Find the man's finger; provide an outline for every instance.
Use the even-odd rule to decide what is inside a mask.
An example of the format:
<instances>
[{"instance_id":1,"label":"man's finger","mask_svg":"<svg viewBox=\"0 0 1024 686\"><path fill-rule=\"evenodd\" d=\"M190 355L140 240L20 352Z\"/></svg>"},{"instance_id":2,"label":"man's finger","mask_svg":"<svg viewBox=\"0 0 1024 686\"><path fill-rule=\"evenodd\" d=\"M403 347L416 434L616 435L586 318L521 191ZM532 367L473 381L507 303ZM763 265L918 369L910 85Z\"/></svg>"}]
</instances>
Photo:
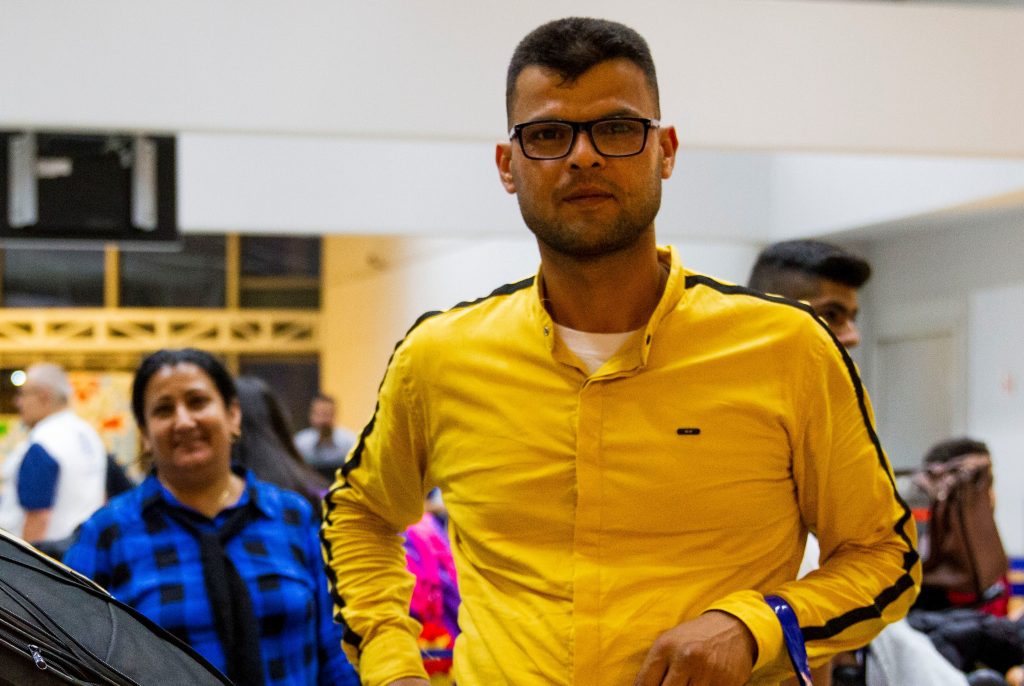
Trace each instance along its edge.
<instances>
[{"instance_id":1,"label":"man's finger","mask_svg":"<svg viewBox=\"0 0 1024 686\"><path fill-rule=\"evenodd\" d=\"M656 655L653 649L648 653L634 682L634 686L661 686L668 666L667 659Z\"/></svg>"},{"instance_id":2,"label":"man's finger","mask_svg":"<svg viewBox=\"0 0 1024 686\"><path fill-rule=\"evenodd\" d=\"M661 686L704 686L704 682L698 679L694 679L691 674L686 671L683 664L677 660L671 663L667 672L664 676L661 682Z\"/></svg>"}]
</instances>

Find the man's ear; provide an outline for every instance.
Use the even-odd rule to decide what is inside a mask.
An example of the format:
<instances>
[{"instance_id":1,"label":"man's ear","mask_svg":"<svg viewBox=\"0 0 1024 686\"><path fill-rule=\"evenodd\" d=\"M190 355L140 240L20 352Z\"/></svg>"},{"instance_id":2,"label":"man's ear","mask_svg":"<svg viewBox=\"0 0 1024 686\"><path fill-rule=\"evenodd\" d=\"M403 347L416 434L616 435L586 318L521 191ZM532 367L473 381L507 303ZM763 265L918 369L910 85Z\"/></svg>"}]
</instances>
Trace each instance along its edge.
<instances>
[{"instance_id":1,"label":"man's ear","mask_svg":"<svg viewBox=\"0 0 1024 686\"><path fill-rule=\"evenodd\" d=\"M676 158L676 154L679 144L676 130L674 126L667 126L658 130L659 142L662 151L661 172L662 179L669 179L673 171Z\"/></svg>"},{"instance_id":2,"label":"man's ear","mask_svg":"<svg viewBox=\"0 0 1024 686\"><path fill-rule=\"evenodd\" d=\"M495 157L496 165L498 169L500 181L507 192L511 194L516 193L516 188L511 169L511 160L512 148L511 143L499 143L496 147Z\"/></svg>"}]
</instances>

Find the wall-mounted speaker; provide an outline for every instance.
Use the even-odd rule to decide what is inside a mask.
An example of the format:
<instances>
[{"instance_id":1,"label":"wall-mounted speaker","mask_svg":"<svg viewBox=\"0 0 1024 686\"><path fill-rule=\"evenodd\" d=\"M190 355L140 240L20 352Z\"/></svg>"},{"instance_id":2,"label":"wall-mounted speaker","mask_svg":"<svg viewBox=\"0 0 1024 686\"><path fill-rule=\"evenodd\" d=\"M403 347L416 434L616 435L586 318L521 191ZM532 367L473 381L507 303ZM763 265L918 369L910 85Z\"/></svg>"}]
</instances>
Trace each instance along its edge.
<instances>
[{"instance_id":1,"label":"wall-mounted speaker","mask_svg":"<svg viewBox=\"0 0 1024 686\"><path fill-rule=\"evenodd\" d=\"M44 247L38 242L48 241L51 248L59 243L71 247L97 247L97 243L116 243L125 249L167 249L177 244L175 137L124 133L69 133L22 131L0 132L0 242L5 247Z\"/></svg>"}]
</instances>

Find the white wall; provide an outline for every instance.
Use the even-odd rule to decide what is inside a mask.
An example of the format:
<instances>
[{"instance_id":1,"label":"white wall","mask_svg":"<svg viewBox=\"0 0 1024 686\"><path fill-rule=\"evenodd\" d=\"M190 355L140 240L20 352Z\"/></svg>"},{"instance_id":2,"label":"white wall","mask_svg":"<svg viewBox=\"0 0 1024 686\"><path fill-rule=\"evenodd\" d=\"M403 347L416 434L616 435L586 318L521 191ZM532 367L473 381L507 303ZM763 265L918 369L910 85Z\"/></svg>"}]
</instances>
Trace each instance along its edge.
<instances>
[{"instance_id":1,"label":"white wall","mask_svg":"<svg viewBox=\"0 0 1024 686\"><path fill-rule=\"evenodd\" d=\"M500 185L494 161L494 142L423 141L230 134L184 134L179 137L179 222L186 231L223 231L315 233L438 235L520 235L522 224L517 203ZM681 150L673 177L664 184L663 210L659 222L675 234L716 240L755 242L767 232L771 156L761 154L733 152L715 153L688 148Z\"/></svg>"},{"instance_id":2,"label":"white wall","mask_svg":"<svg viewBox=\"0 0 1024 686\"><path fill-rule=\"evenodd\" d=\"M520 222L517 206L500 185L494 161L494 143L245 135L183 134L179 140L179 222L191 230L265 232L444 235L448 234L513 233Z\"/></svg>"},{"instance_id":3,"label":"white wall","mask_svg":"<svg viewBox=\"0 0 1024 686\"><path fill-rule=\"evenodd\" d=\"M1024 479L1024 415L1021 402L1021 351L1024 347L1024 253L1024 217L1014 213L979 216L957 228L941 231L921 231L877 239L870 244L870 258L876 273L865 289L862 308L870 317L864 350L866 384L873 395L884 394L892 379L881 376L873 366L879 340L951 334L954 348L951 366L942 372L954 394L952 423L946 435L932 436L931 442L966 433L991 444L996 469L997 517L1009 553L1024 555L1024 496L1020 490ZM918 401L925 410L936 400L926 395L931 384L923 380ZM881 427L883 441L901 430L899 426ZM928 445L920 445L915 451L915 462L920 459Z\"/></svg>"},{"instance_id":4,"label":"white wall","mask_svg":"<svg viewBox=\"0 0 1024 686\"><path fill-rule=\"evenodd\" d=\"M897 155L856 155L778 154L771 158L770 240L782 240L881 224L1013 192L1024 187L1024 160L963 158L916 157Z\"/></svg>"},{"instance_id":5,"label":"white wall","mask_svg":"<svg viewBox=\"0 0 1024 686\"><path fill-rule=\"evenodd\" d=\"M969 382L970 414L968 420L971 432L984 440L993 454L997 499L997 521L1006 546L1016 555L1024 553L1024 494L1021 489L1024 478L1024 357L1021 353L1024 335L1024 278L1016 284L978 290L972 294L969 309Z\"/></svg>"},{"instance_id":6,"label":"white wall","mask_svg":"<svg viewBox=\"0 0 1024 686\"><path fill-rule=\"evenodd\" d=\"M0 126L121 127L174 131L287 133L429 139L490 140L505 131L502 78L515 42L542 21L581 12L625 21L648 38L660 70L665 119L680 124L684 139L697 147L1024 156L1024 87L1018 69L1024 62L1024 9L861 2L757 0L659 0L511 3L494 0L448 0L441 2L319 0L285 3L268 0L93 0L85 4L62 0L0 1Z\"/></svg>"}]
</instances>

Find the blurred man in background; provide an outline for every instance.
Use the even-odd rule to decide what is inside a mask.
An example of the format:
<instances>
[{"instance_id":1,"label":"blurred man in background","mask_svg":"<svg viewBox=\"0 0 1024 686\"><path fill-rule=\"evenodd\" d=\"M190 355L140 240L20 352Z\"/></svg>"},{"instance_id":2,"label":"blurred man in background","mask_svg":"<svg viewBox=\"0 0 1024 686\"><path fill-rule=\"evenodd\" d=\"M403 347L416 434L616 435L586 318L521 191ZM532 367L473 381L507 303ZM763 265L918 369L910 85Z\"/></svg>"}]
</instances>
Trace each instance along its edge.
<instances>
[{"instance_id":1,"label":"blurred man in background","mask_svg":"<svg viewBox=\"0 0 1024 686\"><path fill-rule=\"evenodd\" d=\"M41 363L28 368L26 382L17 390L16 403L21 420L29 430L28 436L3 463L3 487L0 496L0 527L33 543L58 541L67 537L104 502L107 461L105 448L97 432L69 408L72 389L65 370L57 364Z\"/></svg>"},{"instance_id":2,"label":"blurred man in background","mask_svg":"<svg viewBox=\"0 0 1024 686\"><path fill-rule=\"evenodd\" d=\"M309 412L309 427L298 432L294 439L296 447L308 464L329 480L333 480L335 471L342 465L346 456L356 440L355 434L349 429L335 425L337 410L337 404L334 398L328 395L319 393L311 401Z\"/></svg>"},{"instance_id":3,"label":"blurred man in background","mask_svg":"<svg viewBox=\"0 0 1024 686\"><path fill-rule=\"evenodd\" d=\"M859 312L858 290L870 279L871 267L865 260L834 245L814 240L791 240L770 245L760 253L752 270L748 285L760 291L782 295L788 298L807 302L828 325L843 346L849 349L859 345L860 333L856 325L856 318Z\"/></svg>"}]
</instances>

